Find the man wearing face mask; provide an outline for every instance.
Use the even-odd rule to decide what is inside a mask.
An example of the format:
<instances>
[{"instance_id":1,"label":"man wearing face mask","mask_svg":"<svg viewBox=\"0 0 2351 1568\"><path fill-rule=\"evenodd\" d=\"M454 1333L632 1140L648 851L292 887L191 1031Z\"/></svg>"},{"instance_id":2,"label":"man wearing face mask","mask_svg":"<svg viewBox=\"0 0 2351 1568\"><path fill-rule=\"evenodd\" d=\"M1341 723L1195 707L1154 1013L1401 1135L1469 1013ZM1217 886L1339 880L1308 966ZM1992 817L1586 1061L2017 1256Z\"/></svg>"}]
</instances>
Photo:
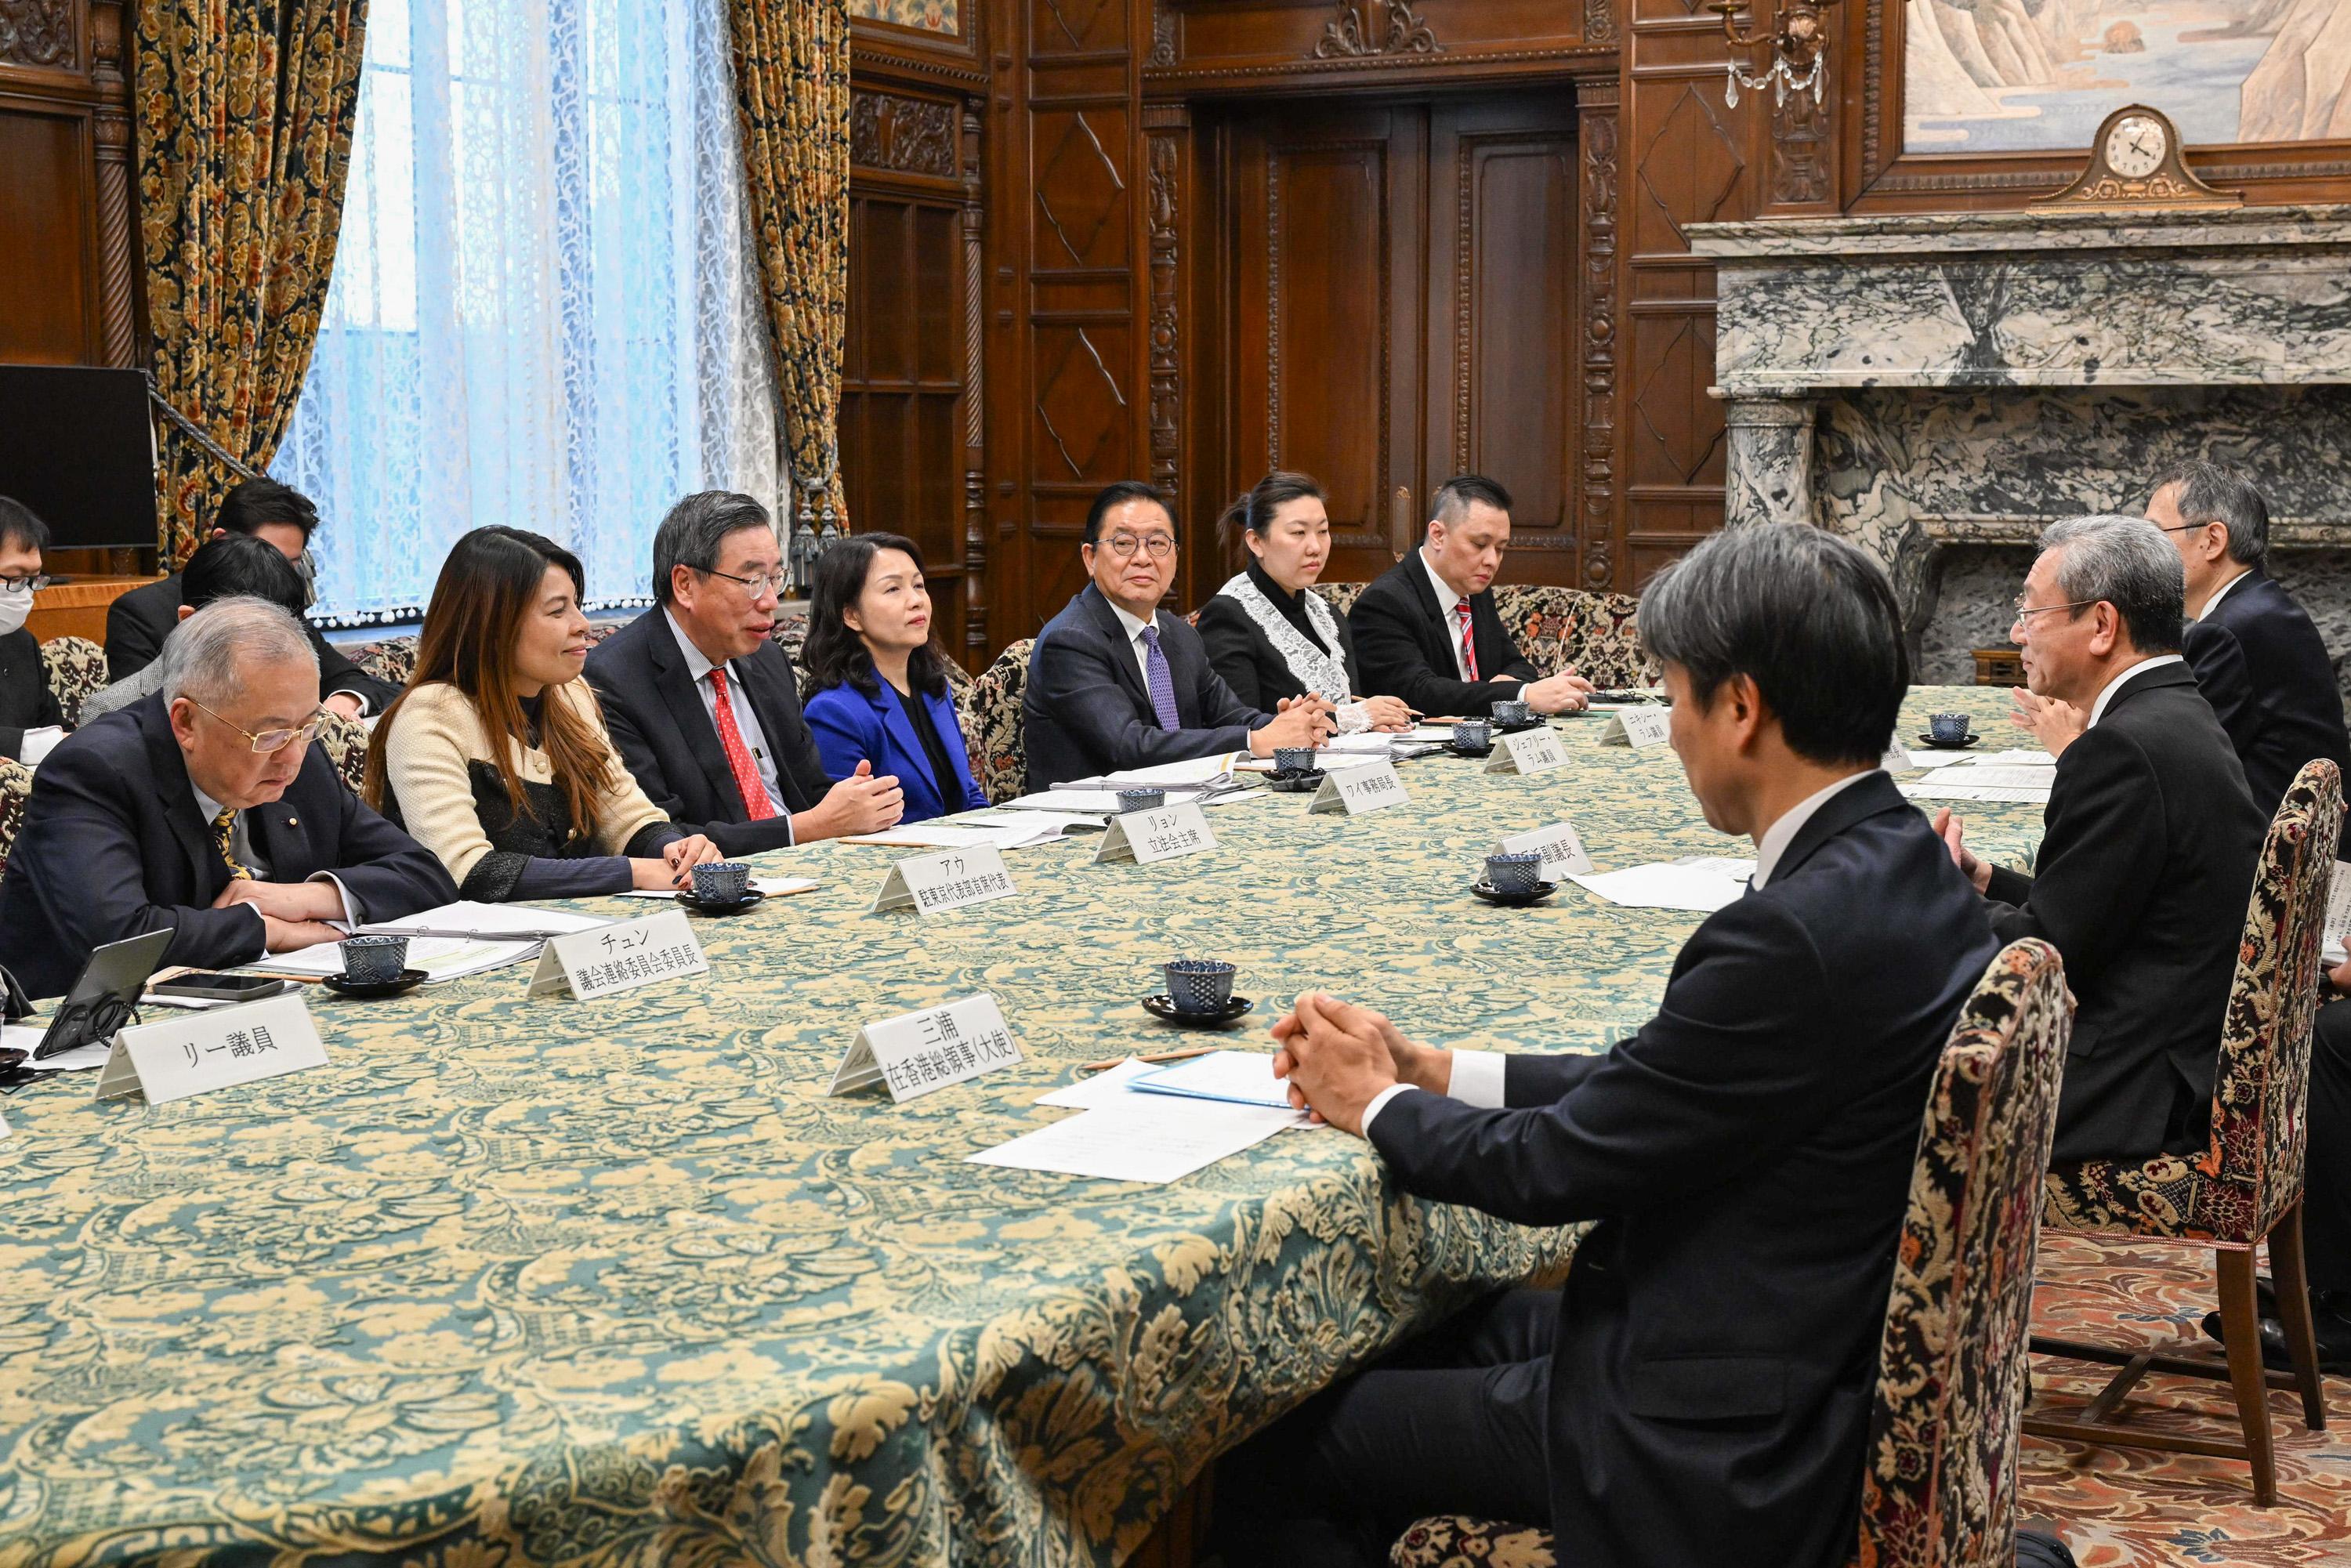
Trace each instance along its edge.
<instances>
[{"instance_id":1,"label":"man wearing face mask","mask_svg":"<svg viewBox=\"0 0 2351 1568\"><path fill-rule=\"evenodd\" d=\"M212 538L235 534L256 537L280 550L304 582L306 605L316 601L315 563L308 546L319 523L315 505L299 492L266 477L243 481L229 491L216 516ZM110 679L120 683L156 660L164 640L179 622L183 598L183 580L176 574L118 597L109 610L106 641ZM312 628L309 633L320 672L322 705L354 718L381 712L399 694L399 688L362 672Z\"/></svg>"},{"instance_id":2,"label":"man wearing face mask","mask_svg":"<svg viewBox=\"0 0 2351 1568\"><path fill-rule=\"evenodd\" d=\"M28 507L0 495L0 758L37 764L65 733L62 714L47 679L36 639L24 628L41 579L42 552L49 541L46 525Z\"/></svg>"}]
</instances>

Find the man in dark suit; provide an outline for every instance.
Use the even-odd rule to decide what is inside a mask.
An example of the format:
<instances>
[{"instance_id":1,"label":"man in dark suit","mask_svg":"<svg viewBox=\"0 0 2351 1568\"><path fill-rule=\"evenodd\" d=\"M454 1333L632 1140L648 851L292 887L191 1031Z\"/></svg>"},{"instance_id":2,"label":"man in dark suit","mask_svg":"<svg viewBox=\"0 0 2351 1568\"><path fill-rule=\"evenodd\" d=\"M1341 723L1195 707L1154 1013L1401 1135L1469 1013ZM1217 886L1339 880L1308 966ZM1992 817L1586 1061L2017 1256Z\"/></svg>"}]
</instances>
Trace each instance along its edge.
<instances>
[{"instance_id":1,"label":"man in dark suit","mask_svg":"<svg viewBox=\"0 0 2351 1568\"><path fill-rule=\"evenodd\" d=\"M64 735L63 716L48 680L37 640L25 627L39 583L48 535L45 523L26 506L0 495L0 758L37 763Z\"/></svg>"},{"instance_id":2,"label":"man in dark suit","mask_svg":"<svg viewBox=\"0 0 2351 1568\"><path fill-rule=\"evenodd\" d=\"M240 534L260 538L278 549L304 580L306 601L315 599L314 570L308 543L319 525L315 504L296 490L264 477L234 486L223 502L210 537ZM179 620L183 601L182 577L174 574L121 595L109 608L105 642L110 681L120 682L153 662ZM355 718L381 713L400 695L400 688L366 674L311 627L312 651L319 668L323 705Z\"/></svg>"},{"instance_id":3,"label":"man in dark suit","mask_svg":"<svg viewBox=\"0 0 2351 1568\"><path fill-rule=\"evenodd\" d=\"M1490 586L1500 567L1510 534L1510 497L1492 480L1474 475L1451 478L1436 492L1424 545L1364 589L1349 615L1364 690L1395 695L1424 715L1488 715L1496 700L1520 699L1544 716L1584 707L1592 684L1571 670L1545 678L1513 643L1495 608Z\"/></svg>"},{"instance_id":4,"label":"man in dark suit","mask_svg":"<svg viewBox=\"0 0 2351 1568\"><path fill-rule=\"evenodd\" d=\"M747 495L707 491L682 498L664 519L653 546L655 608L591 650L585 668L622 759L649 799L674 821L736 856L894 826L904 810L897 779L872 776L869 766L836 785L829 779L803 716L793 664L772 640L778 594L786 581L780 545L766 508Z\"/></svg>"},{"instance_id":5,"label":"man in dark suit","mask_svg":"<svg viewBox=\"0 0 2351 1568\"><path fill-rule=\"evenodd\" d=\"M392 920L455 901L457 890L433 854L356 799L322 751L312 747L320 706L306 628L284 609L254 599L226 599L197 612L170 642L160 691L73 734L41 765L0 889L0 945L33 995L62 995L97 946L168 926L176 932L162 962L216 969L340 938L332 922Z\"/></svg>"},{"instance_id":6,"label":"man in dark suit","mask_svg":"<svg viewBox=\"0 0 2351 1568\"><path fill-rule=\"evenodd\" d=\"M2078 1007L2068 1050L2053 1159L2138 1159L2205 1146L2222 1020L2268 815L2252 802L2242 767L2180 653L2183 578L2178 556L2156 527L2143 518L2104 516L2066 520L2044 533L2011 629L2032 695L2079 709L2088 727L2060 754L2033 875L1991 866L1965 849L1961 823L1946 810L1936 817L1958 865L1991 901L1994 926L2004 940L2040 936L2058 947Z\"/></svg>"},{"instance_id":7,"label":"man in dark suit","mask_svg":"<svg viewBox=\"0 0 2351 1568\"><path fill-rule=\"evenodd\" d=\"M1404 1190L1531 1225L1594 1220L1562 1291L1512 1291L1472 1310L1386 1364L1328 1391L1228 1457L1216 1487L1228 1568L1369 1568L1413 1517L1455 1511L1552 1525L1561 1563L1607 1568L1836 1568L1855 1542L1867 1425L1896 1245L1931 1078L1960 1008L1997 949L1985 911L1920 815L1878 767L1907 684L1907 660L1891 586L1860 550L1814 528L1754 528L1716 534L1649 587L1641 628L1673 694L1673 743L1710 825L1757 841L1751 892L1701 924L1677 959L1656 1017L1604 1055L1485 1054L1416 1045L1379 1014L1311 993L1274 1030L1294 1100L1374 1145Z\"/></svg>"},{"instance_id":8,"label":"man in dark suit","mask_svg":"<svg viewBox=\"0 0 2351 1568\"><path fill-rule=\"evenodd\" d=\"M1170 497L1152 485L1131 481L1112 485L1094 497L1085 528L1081 555L1092 581L1042 629L1034 645L1023 700L1024 745L1029 779L1035 788L1226 752L1269 757L1276 747L1313 747L1336 727L1331 704L1314 694L1281 700L1272 716L1242 705L1214 670L1196 630L1158 608L1176 574L1177 542Z\"/></svg>"}]
</instances>

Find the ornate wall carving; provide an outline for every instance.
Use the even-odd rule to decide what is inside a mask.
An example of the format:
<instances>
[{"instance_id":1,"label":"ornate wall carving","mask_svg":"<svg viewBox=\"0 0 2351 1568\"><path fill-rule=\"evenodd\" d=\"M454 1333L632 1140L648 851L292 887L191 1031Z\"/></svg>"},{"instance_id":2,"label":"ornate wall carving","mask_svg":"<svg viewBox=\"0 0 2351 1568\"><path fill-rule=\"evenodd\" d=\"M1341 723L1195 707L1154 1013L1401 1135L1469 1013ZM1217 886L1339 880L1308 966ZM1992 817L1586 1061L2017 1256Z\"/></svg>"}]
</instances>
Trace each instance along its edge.
<instances>
[{"instance_id":1,"label":"ornate wall carving","mask_svg":"<svg viewBox=\"0 0 2351 1568\"><path fill-rule=\"evenodd\" d=\"M1324 34L1312 53L1320 59L1437 53L1443 49L1430 27L1417 16L1408 0L1335 0L1334 14L1326 24Z\"/></svg>"},{"instance_id":2,"label":"ornate wall carving","mask_svg":"<svg viewBox=\"0 0 2351 1568\"><path fill-rule=\"evenodd\" d=\"M1614 43L1618 36L1614 0L1584 0L1584 42L1588 45Z\"/></svg>"},{"instance_id":3,"label":"ornate wall carving","mask_svg":"<svg viewBox=\"0 0 2351 1568\"><path fill-rule=\"evenodd\" d=\"M859 89L852 94L851 125L852 163L869 169L951 178L959 177L956 141L960 116L955 102Z\"/></svg>"},{"instance_id":4,"label":"ornate wall carving","mask_svg":"<svg viewBox=\"0 0 2351 1568\"><path fill-rule=\"evenodd\" d=\"M1614 585L1616 524L1615 429L1617 317L1618 105L1614 86L1583 95L1578 127L1582 149L1580 188L1581 230L1584 244L1583 434L1582 441L1583 579L1586 586L1602 591Z\"/></svg>"},{"instance_id":5,"label":"ornate wall carving","mask_svg":"<svg viewBox=\"0 0 2351 1568\"><path fill-rule=\"evenodd\" d=\"M0 0L0 61L22 66L71 68L76 64L73 0Z\"/></svg>"},{"instance_id":6,"label":"ornate wall carving","mask_svg":"<svg viewBox=\"0 0 2351 1568\"><path fill-rule=\"evenodd\" d=\"M1181 476L1181 344L1178 298L1183 141L1189 133L1189 114L1181 105L1146 110L1144 123L1148 145L1146 206L1148 235L1149 308L1148 318L1150 465L1153 482L1172 490L1178 487Z\"/></svg>"},{"instance_id":7,"label":"ornate wall carving","mask_svg":"<svg viewBox=\"0 0 2351 1568\"><path fill-rule=\"evenodd\" d=\"M1776 204L1808 204L1823 203L1831 198L1832 116L1826 95L1818 100L1811 91L1791 91L1774 104L1771 120L1771 202Z\"/></svg>"}]
</instances>

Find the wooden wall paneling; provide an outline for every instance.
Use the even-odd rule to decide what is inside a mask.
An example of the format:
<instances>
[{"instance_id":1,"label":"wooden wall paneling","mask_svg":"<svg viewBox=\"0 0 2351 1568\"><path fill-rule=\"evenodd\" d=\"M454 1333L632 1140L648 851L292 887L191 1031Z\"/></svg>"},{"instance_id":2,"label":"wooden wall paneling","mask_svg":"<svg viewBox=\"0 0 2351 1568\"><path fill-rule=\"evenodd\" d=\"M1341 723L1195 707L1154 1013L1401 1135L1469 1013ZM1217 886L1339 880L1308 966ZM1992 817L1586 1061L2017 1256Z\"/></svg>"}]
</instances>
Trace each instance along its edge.
<instances>
[{"instance_id":1,"label":"wooden wall paneling","mask_svg":"<svg viewBox=\"0 0 2351 1568\"><path fill-rule=\"evenodd\" d=\"M961 108L964 193L961 218L961 315L958 342L963 366L964 392L961 409L964 461L962 478L964 594L964 635L956 655L976 674L993 653L988 611L993 587L987 519L985 447L986 388L984 335L985 184L982 173L984 101L977 97L965 99Z\"/></svg>"},{"instance_id":2,"label":"wooden wall paneling","mask_svg":"<svg viewBox=\"0 0 2351 1568\"><path fill-rule=\"evenodd\" d=\"M1489 83L1552 78L1574 62L1606 57L1617 42L1613 0L1157 0L1144 75L1147 94L1365 89L1391 92L1425 86L1454 87L1471 78Z\"/></svg>"},{"instance_id":3,"label":"wooden wall paneling","mask_svg":"<svg viewBox=\"0 0 2351 1568\"><path fill-rule=\"evenodd\" d=\"M1602 591L1615 586L1625 524L1617 483L1620 273L1618 234L1621 167L1618 83L1613 80L1579 82L1577 94L1579 174L1578 245L1583 268L1578 307L1582 326L1582 381L1579 469L1582 491L1579 528L1583 543L1583 585Z\"/></svg>"},{"instance_id":4,"label":"wooden wall paneling","mask_svg":"<svg viewBox=\"0 0 2351 1568\"><path fill-rule=\"evenodd\" d=\"M0 0L0 361L128 366L141 362L137 333L139 288L129 166L129 97L123 68L123 11L118 0Z\"/></svg>"}]
</instances>

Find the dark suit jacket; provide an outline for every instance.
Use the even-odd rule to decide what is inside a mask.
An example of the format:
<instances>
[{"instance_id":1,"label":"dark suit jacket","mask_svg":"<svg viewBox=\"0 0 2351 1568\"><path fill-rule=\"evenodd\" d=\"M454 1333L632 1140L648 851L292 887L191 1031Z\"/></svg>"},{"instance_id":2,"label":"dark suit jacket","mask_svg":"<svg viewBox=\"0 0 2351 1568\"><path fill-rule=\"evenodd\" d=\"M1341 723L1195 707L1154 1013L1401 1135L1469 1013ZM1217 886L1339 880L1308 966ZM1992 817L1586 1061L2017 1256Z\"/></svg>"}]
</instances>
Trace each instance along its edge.
<instances>
[{"instance_id":1,"label":"dark suit jacket","mask_svg":"<svg viewBox=\"0 0 2351 1568\"><path fill-rule=\"evenodd\" d=\"M1996 950L1986 911L1922 816L1881 773L1833 796L1795 835L1769 884L1706 919L1678 954L1657 1017L1603 1056L1510 1056L1505 1069L1506 1110L1481 1109L1427 1092L1395 1096L1374 1121L1370 1137L1406 1190L1535 1226L1596 1218L1563 1290L1551 1373L1547 1447L1554 1526L1568 1561L1591 1567L1842 1568L1855 1539L1867 1425L1896 1244L1932 1074L1959 1009Z\"/></svg>"},{"instance_id":2,"label":"dark suit jacket","mask_svg":"<svg viewBox=\"0 0 2351 1568\"><path fill-rule=\"evenodd\" d=\"M47 681L37 642L29 631L21 629L0 638L0 758L19 758L25 729L63 726L64 717Z\"/></svg>"},{"instance_id":3,"label":"dark suit jacket","mask_svg":"<svg viewBox=\"0 0 2351 1568\"><path fill-rule=\"evenodd\" d=\"M1394 695L1424 715L1488 715L1494 701L1516 698L1521 685L1540 679L1540 673L1511 641L1494 605L1491 589L1471 597L1472 638L1481 681L1464 683L1456 674L1457 622L1441 612L1419 549L1416 549L1365 589L1350 612L1349 622L1360 661L1354 667L1367 695Z\"/></svg>"},{"instance_id":4,"label":"dark suit jacket","mask_svg":"<svg viewBox=\"0 0 2351 1568\"><path fill-rule=\"evenodd\" d=\"M947 779L934 779L928 755L895 694L878 684L872 697L846 684L818 692L810 698L804 710L828 776L837 780L851 776L861 760L870 763L873 774L897 777L904 797L902 822L911 823L988 806L973 776L951 693L921 696L954 772Z\"/></svg>"},{"instance_id":5,"label":"dark suit jacket","mask_svg":"<svg viewBox=\"0 0 2351 1568\"><path fill-rule=\"evenodd\" d=\"M263 923L252 909L209 907L230 879L200 810L162 699L154 695L92 722L64 741L38 768L17 841L0 882L0 946L32 995L61 995L69 988L95 947L166 926L177 931L162 962L214 968L251 962L263 956ZM270 880L292 883L329 871L340 879L371 921L395 919L455 901L457 889L434 856L359 800L315 745L280 800L248 811L246 821Z\"/></svg>"},{"instance_id":6,"label":"dark suit jacket","mask_svg":"<svg viewBox=\"0 0 2351 1568\"><path fill-rule=\"evenodd\" d=\"M2206 618L2188 624L2183 650L2210 706L2240 758L2255 806L2273 814L2295 774L2311 759L2325 758L2351 775L2351 736L2346 735L2344 704L2330 657L2314 622L2279 584L2257 569L2235 585Z\"/></svg>"},{"instance_id":7,"label":"dark suit jacket","mask_svg":"<svg viewBox=\"0 0 2351 1568\"><path fill-rule=\"evenodd\" d=\"M787 653L771 641L732 664L776 762L781 814L753 823L665 612L656 606L590 651L585 674L602 702L607 727L624 763L648 798L686 832L705 834L728 855L756 854L791 843L790 813L809 810L820 803L831 787L800 707L797 674Z\"/></svg>"},{"instance_id":8,"label":"dark suit jacket","mask_svg":"<svg viewBox=\"0 0 2351 1568\"><path fill-rule=\"evenodd\" d=\"M2043 936L2059 949L2077 1007L2065 1064L2053 1160L2145 1159L2172 1142L2203 1147L2223 1018L2268 816L2253 805L2241 764L2187 665L2173 664L2135 674L2116 691L2101 719L2061 754L2033 876L1995 868L1991 882L1994 925L2002 939Z\"/></svg>"},{"instance_id":9,"label":"dark suit jacket","mask_svg":"<svg viewBox=\"0 0 2351 1568\"><path fill-rule=\"evenodd\" d=\"M1270 716L1241 702L1212 668L1198 633L1179 618L1160 611L1155 616L1161 648L1167 661L1182 727L1173 732L1160 728L1140 664L1113 605L1090 582L1040 633L1032 651L1023 701L1024 747L1030 786L1037 790L1078 779L1248 748L1249 733L1268 722Z\"/></svg>"},{"instance_id":10,"label":"dark suit jacket","mask_svg":"<svg viewBox=\"0 0 2351 1568\"><path fill-rule=\"evenodd\" d=\"M120 595L109 606L105 647L110 681L121 681L159 658L162 643L178 622L182 603L182 579L177 573ZM402 688L368 674L306 622L313 650L319 659L322 697L339 692L354 692L366 701L370 714L381 715L400 695Z\"/></svg>"},{"instance_id":11,"label":"dark suit jacket","mask_svg":"<svg viewBox=\"0 0 2351 1568\"><path fill-rule=\"evenodd\" d=\"M1197 612L1197 630L1213 668L1242 703L1261 710L1271 712L1280 699L1300 696L1306 689L1280 653L1236 598L1221 593L1210 597ZM1351 696L1391 695L1364 689L1359 677L1360 667L1347 618L1334 615L1339 654L1352 680Z\"/></svg>"}]
</instances>

